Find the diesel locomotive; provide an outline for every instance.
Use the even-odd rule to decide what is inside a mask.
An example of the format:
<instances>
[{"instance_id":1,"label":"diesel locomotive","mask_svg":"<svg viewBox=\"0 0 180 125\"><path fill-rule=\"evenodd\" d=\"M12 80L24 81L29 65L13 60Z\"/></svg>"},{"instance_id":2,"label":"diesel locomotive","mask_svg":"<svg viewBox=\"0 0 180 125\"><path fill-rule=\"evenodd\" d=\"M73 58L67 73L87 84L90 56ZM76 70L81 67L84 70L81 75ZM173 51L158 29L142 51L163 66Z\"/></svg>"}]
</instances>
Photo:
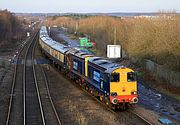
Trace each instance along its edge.
<instances>
[{"instance_id":1,"label":"diesel locomotive","mask_svg":"<svg viewBox=\"0 0 180 125\"><path fill-rule=\"evenodd\" d=\"M113 109L120 108L126 109L126 108L135 104L138 103L137 86L136 76L134 71L133 70L122 65L117 63L115 63L105 58L101 57L97 57L87 52L85 52L78 48L75 48L67 46L55 41L49 37L47 29L45 26L42 26L40 30L39 40L39 44L42 51L45 55L58 69L60 71L77 83L85 89L94 96L96 97L111 108Z\"/></svg>"}]
</instances>

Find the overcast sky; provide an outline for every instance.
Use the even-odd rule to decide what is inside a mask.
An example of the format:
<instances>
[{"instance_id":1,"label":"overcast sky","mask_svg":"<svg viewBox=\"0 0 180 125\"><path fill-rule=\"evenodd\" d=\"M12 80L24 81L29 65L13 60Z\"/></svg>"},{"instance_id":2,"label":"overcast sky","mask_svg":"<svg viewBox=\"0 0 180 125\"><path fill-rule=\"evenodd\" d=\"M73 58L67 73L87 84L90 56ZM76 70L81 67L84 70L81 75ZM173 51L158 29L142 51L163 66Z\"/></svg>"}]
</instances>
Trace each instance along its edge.
<instances>
[{"instance_id":1,"label":"overcast sky","mask_svg":"<svg viewBox=\"0 0 180 125\"><path fill-rule=\"evenodd\" d=\"M45 12L52 13L56 13L63 12L61 13L68 12L88 13L101 12L159 12L157 11L162 10L169 11L176 10L176 12L180 12L180 0L0 0L0 9L7 9L13 12L27 12L32 13L36 12L36 13L40 12L47 13Z\"/></svg>"}]
</instances>

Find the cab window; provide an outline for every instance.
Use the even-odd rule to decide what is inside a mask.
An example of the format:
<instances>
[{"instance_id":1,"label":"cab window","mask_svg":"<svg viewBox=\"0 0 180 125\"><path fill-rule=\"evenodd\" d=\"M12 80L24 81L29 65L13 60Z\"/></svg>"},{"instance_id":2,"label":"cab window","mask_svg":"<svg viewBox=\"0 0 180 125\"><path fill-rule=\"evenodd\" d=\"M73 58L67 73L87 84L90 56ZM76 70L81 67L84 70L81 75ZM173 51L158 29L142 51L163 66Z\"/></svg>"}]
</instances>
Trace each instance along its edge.
<instances>
[{"instance_id":1,"label":"cab window","mask_svg":"<svg viewBox=\"0 0 180 125\"><path fill-rule=\"evenodd\" d=\"M120 80L120 74L118 73L112 73L111 76L111 82L119 82Z\"/></svg>"},{"instance_id":2,"label":"cab window","mask_svg":"<svg viewBox=\"0 0 180 125\"><path fill-rule=\"evenodd\" d=\"M135 73L131 72L127 73L127 81L130 82L136 81L136 77Z\"/></svg>"}]
</instances>

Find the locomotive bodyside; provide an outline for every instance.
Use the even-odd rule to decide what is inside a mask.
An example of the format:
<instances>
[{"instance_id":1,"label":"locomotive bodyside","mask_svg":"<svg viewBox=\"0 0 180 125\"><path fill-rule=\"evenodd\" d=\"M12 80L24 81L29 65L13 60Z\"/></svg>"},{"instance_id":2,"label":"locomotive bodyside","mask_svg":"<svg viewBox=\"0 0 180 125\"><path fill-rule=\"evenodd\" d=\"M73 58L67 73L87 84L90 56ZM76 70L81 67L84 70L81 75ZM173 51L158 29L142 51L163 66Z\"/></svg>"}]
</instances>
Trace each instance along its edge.
<instances>
[{"instance_id":1,"label":"locomotive bodyside","mask_svg":"<svg viewBox=\"0 0 180 125\"><path fill-rule=\"evenodd\" d=\"M88 62L88 58L92 57L94 55L91 55L85 52L83 52L79 50L73 49L75 50L72 50L66 53L67 54L67 58L68 62L67 61L68 68L70 75L71 79L76 80L74 81L79 81L80 84L83 84L84 83L84 79L86 79L87 73Z\"/></svg>"}]
</instances>

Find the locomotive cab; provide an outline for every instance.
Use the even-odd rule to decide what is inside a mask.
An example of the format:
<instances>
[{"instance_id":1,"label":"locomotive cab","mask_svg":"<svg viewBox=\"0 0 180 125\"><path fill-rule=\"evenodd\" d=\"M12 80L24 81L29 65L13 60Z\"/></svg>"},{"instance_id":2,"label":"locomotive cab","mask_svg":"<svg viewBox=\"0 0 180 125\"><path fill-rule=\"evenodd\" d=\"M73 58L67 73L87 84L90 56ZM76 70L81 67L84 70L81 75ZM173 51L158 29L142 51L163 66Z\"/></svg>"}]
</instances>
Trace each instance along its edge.
<instances>
[{"instance_id":1,"label":"locomotive cab","mask_svg":"<svg viewBox=\"0 0 180 125\"><path fill-rule=\"evenodd\" d=\"M118 104L125 103L133 104L138 103L137 92L137 83L136 76L133 70L129 69L130 68L126 68L122 67L124 68L119 68L113 71L110 76L110 102L114 104Z\"/></svg>"}]
</instances>

